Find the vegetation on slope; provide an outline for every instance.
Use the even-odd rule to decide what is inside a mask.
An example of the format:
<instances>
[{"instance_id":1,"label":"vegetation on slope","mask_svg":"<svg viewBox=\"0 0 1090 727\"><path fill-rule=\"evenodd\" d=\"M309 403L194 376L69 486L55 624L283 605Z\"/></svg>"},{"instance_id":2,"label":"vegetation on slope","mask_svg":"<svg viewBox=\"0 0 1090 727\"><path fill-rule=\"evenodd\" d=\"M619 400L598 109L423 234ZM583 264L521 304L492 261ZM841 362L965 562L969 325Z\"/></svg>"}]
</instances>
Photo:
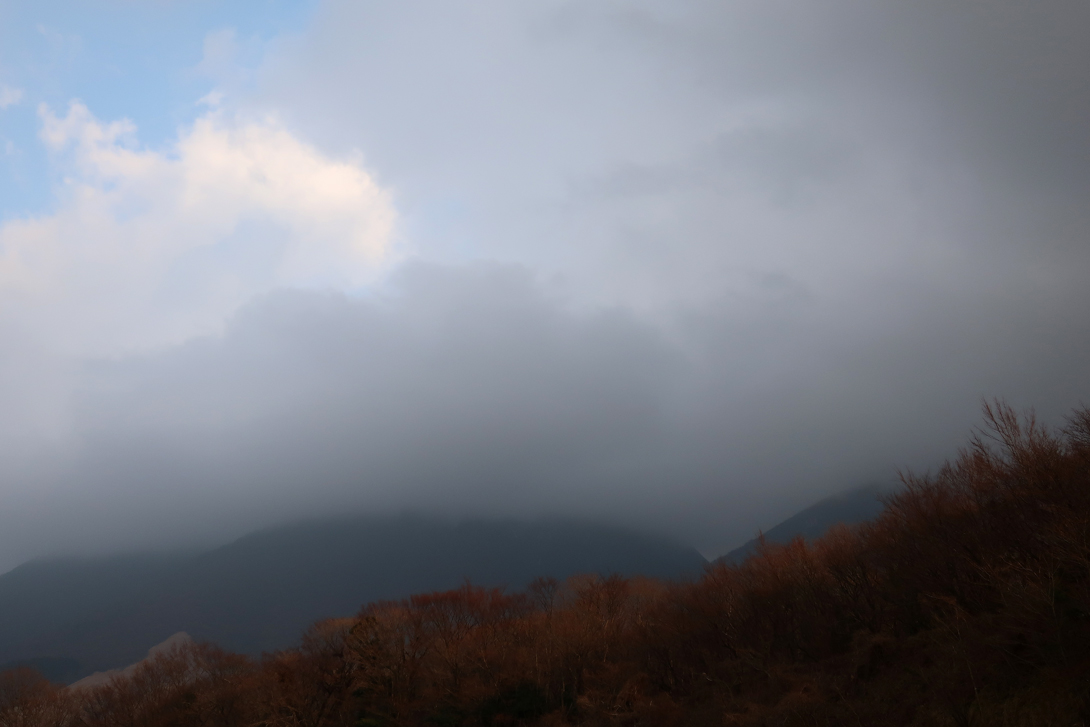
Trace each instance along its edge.
<instances>
[{"instance_id":1,"label":"vegetation on slope","mask_svg":"<svg viewBox=\"0 0 1090 727\"><path fill-rule=\"evenodd\" d=\"M63 690L22 669L0 676L0 723L7 725L265 725L769 725L1073 725L1087 722L1090 692L1090 409L1077 410L1065 431L1052 432L1002 406L988 406L985 427L956 460L929 477L909 476L876 522L836 529L817 541L764 546L741 565L715 564L695 583L592 577L537 581L523 593L509 593L474 586L366 605L355 618L317 622L296 648L253 659L199 643L158 656L124 679L90 690Z\"/></svg>"},{"instance_id":2,"label":"vegetation on slope","mask_svg":"<svg viewBox=\"0 0 1090 727\"><path fill-rule=\"evenodd\" d=\"M416 516L364 516L291 524L256 532L211 552L162 556L137 555L83 560L72 559L28 563L0 577L0 667L33 665L57 680L74 681L93 672L122 667L144 658L148 648L178 631L251 656L290 647L314 620L333 614L351 614L367 601L405 597L412 593L455 588L467 577L480 584L523 588L542 574L562 578L581 572L614 572L670 578L699 577L707 560L695 550L668 539L590 521L543 519L531 521L480 520L457 523Z\"/></svg>"},{"instance_id":3,"label":"vegetation on slope","mask_svg":"<svg viewBox=\"0 0 1090 727\"><path fill-rule=\"evenodd\" d=\"M739 564L758 552L762 540L766 543L787 544L798 536L811 541L823 536L832 526L839 524L854 525L872 520L879 516L884 508L883 498L886 493L878 485L868 485L848 490L824 499L805 509L720 557L719 560L732 564Z\"/></svg>"}]
</instances>

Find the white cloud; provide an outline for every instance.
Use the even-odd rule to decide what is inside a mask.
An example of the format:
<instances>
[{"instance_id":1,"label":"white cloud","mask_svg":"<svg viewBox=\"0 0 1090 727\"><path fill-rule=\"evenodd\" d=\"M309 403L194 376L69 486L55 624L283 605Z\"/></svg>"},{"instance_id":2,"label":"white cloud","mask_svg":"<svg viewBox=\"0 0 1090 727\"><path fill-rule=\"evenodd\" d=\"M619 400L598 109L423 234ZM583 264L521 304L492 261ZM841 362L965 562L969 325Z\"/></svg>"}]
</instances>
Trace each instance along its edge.
<instances>
[{"instance_id":1,"label":"white cloud","mask_svg":"<svg viewBox=\"0 0 1090 727\"><path fill-rule=\"evenodd\" d=\"M131 121L99 122L84 105L74 102L63 117L41 106L41 137L65 176L54 214L0 224L0 302L7 322L29 327L51 344L71 353L101 355L176 343L198 334L216 331L235 309L254 296L283 286L352 288L368 282L389 256L395 213L389 193L379 187L358 161L332 159L294 136L274 119L241 120L210 112L182 131L172 149L164 152L139 148Z\"/></svg>"},{"instance_id":2,"label":"white cloud","mask_svg":"<svg viewBox=\"0 0 1090 727\"><path fill-rule=\"evenodd\" d=\"M204 105L213 108L219 107L224 99L226 94L219 90L213 90L198 100L197 105Z\"/></svg>"},{"instance_id":3,"label":"white cloud","mask_svg":"<svg viewBox=\"0 0 1090 727\"><path fill-rule=\"evenodd\" d=\"M0 84L0 110L19 104L23 98L24 94L22 89Z\"/></svg>"}]
</instances>

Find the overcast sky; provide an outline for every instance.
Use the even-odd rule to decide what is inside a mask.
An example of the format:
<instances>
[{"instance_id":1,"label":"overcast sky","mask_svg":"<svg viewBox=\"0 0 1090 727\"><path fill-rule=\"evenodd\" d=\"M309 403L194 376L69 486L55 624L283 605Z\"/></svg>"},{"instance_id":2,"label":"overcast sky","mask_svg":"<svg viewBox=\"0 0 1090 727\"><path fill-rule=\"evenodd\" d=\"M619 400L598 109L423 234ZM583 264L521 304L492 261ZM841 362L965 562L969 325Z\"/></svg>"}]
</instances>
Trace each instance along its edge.
<instances>
[{"instance_id":1,"label":"overcast sky","mask_svg":"<svg viewBox=\"0 0 1090 727\"><path fill-rule=\"evenodd\" d=\"M87 3L0 1L0 571L40 555L215 544L270 523L337 512L429 512L452 516L580 515L668 532L715 556L829 493L941 464L978 422L981 397L1002 397L1055 423L1090 396L1090 6L1082 0L929 0L871 3L854 0L555 0L243 1L101 0Z\"/></svg>"}]
</instances>

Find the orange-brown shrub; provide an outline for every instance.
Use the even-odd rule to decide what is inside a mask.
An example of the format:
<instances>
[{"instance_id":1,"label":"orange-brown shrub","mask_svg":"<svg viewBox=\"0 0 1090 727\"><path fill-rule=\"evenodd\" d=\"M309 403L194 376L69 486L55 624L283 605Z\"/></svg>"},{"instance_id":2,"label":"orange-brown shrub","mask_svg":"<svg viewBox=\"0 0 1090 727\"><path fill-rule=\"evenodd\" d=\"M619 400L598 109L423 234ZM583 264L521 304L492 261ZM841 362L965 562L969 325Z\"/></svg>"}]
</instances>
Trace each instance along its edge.
<instances>
[{"instance_id":1,"label":"orange-brown shrub","mask_svg":"<svg viewBox=\"0 0 1090 727\"><path fill-rule=\"evenodd\" d=\"M857 527L837 527L814 543L762 544L755 555L741 565L714 564L695 582L672 583L585 575L562 583L540 578L523 594L473 586L367 605L353 618L319 622L305 634L298 648L252 660L205 645L182 646L143 665L130 676L90 690L63 690L24 670L0 675L0 727L190 725L292 726L581 724L588 725L1084 725L1090 716L1090 409L1075 411L1064 431L1052 431L998 403L984 408L984 425L955 459L931 476L908 475L877 521Z\"/></svg>"}]
</instances>

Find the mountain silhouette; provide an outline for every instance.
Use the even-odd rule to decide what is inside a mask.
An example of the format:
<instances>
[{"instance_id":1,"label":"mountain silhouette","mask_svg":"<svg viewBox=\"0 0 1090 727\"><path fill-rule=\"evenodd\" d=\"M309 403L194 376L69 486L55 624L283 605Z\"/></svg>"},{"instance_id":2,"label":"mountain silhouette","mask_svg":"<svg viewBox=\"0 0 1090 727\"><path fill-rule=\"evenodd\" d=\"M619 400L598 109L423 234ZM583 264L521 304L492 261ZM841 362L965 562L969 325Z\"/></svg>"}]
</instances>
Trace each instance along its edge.
<instances>
[{"instance_id":1,"label":"mountain silhouette","mask_svg":"<svg viewBox=\"0 0 1090 727\"><path fill-rule=\"evenodd\" d=\"M881 497L888 492L875 484L849 490L822 500L762 533L768 543L786 544L796 537L812 540L819 538L833 526L839 524L852 525L875 519L885 508ZM718 561L738 564L757 551L759 539L753 538L741 546L720 557Z\"/></svg>"},{"instance_id":2,"label":"mountain silhouette","mask_svg":"<svg viewBox=\"0 0 1090 727\"><path fill-rule=\"evenodd\" d=\"M564 578L581 572L679 578L699 576L707 562L697 551L669 539L596 523L567 520L447 522L420 517L361 517L299 523L256 532L215 550L197 554L137 555L30 562L0 576L0 664L35 666L52 678L69 683L94 672L118 668L141 660L152 646L181 631L234 651L253 654L292 646L307 626L319 618L352 615L366 602L458 587L467 579L476 584L521 589L537 576Z\"/></svg>"}]
</instances>

